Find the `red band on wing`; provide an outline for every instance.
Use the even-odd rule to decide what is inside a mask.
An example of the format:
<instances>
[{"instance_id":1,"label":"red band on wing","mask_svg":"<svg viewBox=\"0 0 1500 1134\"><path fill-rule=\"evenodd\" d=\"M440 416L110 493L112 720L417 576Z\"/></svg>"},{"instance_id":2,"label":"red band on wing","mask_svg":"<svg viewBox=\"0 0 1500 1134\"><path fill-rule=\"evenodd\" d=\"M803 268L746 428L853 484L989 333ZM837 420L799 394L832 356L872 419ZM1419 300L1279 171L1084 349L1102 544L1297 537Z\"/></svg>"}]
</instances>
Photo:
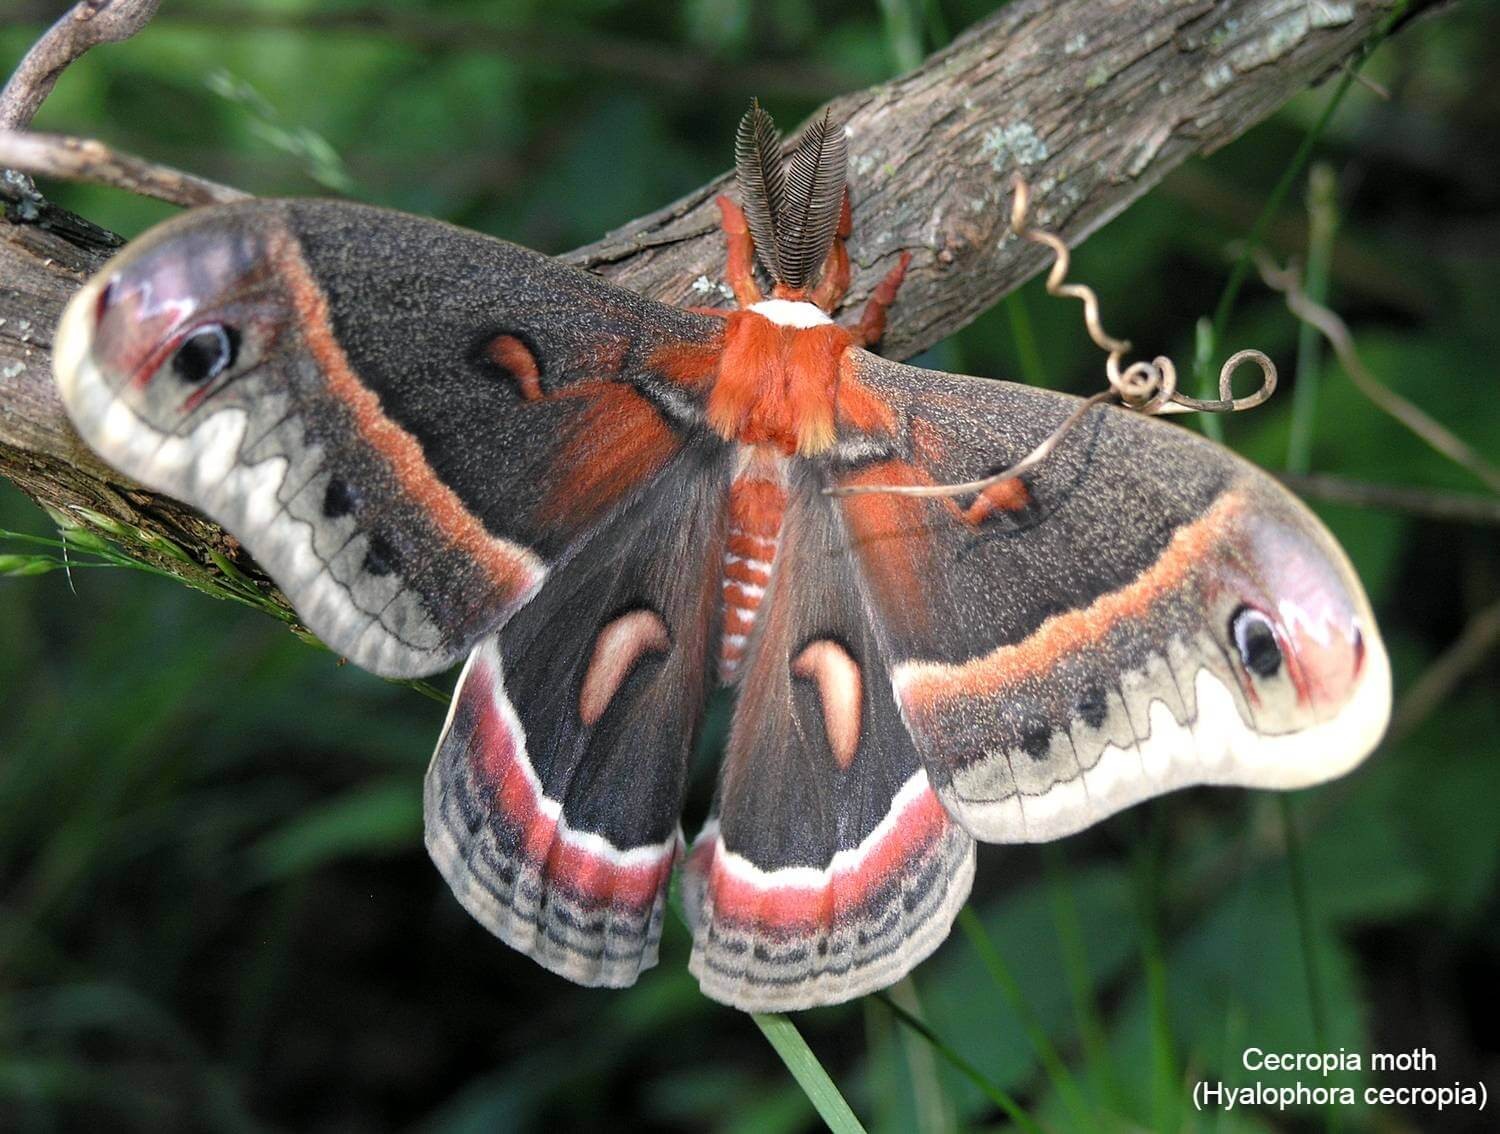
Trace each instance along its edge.
<instances>
[{"instance_id":1,"label":"red band on wing","mask_svg":"<svg viewBox=\"0 0 1500 1134\"><path fill-rule=\"evenodd\" d=\"M549 882L588 902L649 908L668 879L675 856L675 842L669 846L617 850L599 836L569 830L560 813L560 805L543 794L526 754L524 733L501 689L501 679L486 656L477 655L458 695L469 699L476 714L474 771L493 792L498 821L520 833L518 853L538 867Z\"/></svg>"},{"instance_id":2,"label":"red band on wing","mask_svg":"<svg viewBox=\"0 0 1500 1134\"><path fill-rule=\"evenodd\" d=\"M907 864L920 858L943 838L953 823L920 772L897 794L890 813L858 847L836 854L832 863L820 873L810 868L764 871L726 849L713 828L701 834L688 859L685 868L701 877L715 918L765 929L790 930L832 925L839 916L866 903L885 887L899 884Z\"/></svg>"},{"instance_id":3,"label":"red band on wing","mask_svg":"<svg viewBox=\"0 0 1500 1134\"><path fill-rule=\"evenodd\" d=\"M955 514L959 511L950 497L936 500L884 493L845 496L840 503L852 534L854 546L887 616L916 631L926 630L926 608L920 600L931 572L929 528L943 509ZM882 486L929 485L935 482L925 470L903 461L887 461L858 470L840 482L846 486L878 485Z\"/></svg>"}]
</instances>

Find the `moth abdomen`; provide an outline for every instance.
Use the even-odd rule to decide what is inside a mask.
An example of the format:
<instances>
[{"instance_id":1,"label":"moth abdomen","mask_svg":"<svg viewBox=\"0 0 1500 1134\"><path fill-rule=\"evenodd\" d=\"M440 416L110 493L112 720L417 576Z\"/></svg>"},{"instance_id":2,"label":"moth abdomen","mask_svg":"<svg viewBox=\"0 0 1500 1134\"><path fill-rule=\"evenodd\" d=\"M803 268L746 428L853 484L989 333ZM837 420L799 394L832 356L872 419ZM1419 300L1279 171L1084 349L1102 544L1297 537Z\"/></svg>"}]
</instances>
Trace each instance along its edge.
<instances>
[{"instance_id":1,"label":"moth abdomen","mask_svg":"<svg viewBox=\"0 0 1500 1134\"><path fill-rule=\"evenodd\" d=\"M787 500L786 460L761 448L741 450L741 466L730 486L727 503L728 527L722 566L723 625L719 659L720 679L727 685L737 678L763 599L770 588Z\"/></svg>"}]
</instances>

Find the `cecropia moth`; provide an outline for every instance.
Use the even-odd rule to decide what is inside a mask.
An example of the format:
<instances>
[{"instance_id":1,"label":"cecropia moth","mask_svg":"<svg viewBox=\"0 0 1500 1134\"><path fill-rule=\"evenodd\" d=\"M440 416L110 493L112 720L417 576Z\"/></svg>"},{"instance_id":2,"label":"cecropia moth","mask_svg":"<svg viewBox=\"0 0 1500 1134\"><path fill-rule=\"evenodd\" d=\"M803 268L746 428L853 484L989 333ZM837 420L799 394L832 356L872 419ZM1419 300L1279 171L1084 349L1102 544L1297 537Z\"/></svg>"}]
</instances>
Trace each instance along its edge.
<instances>
[{"instance_id":1,"label":"cecropia moth","mask_svg":"<svg viewBox=\"0 0 1500 1134\"><path fill-rule=\"evenodd\" d=\"M670 876L680 865L694 970L708 996L750 1010L792 1009L844 1000L892 983L943 941L971 886L976 842L1049 841L1138 801L1192 783L1291 788L1323 781L1359 763L1382 735L1391 699L1388 661L1356 574L1321 523L1267 475L1198 435L1116 407L1091 409L1036 469L968 496L832 495L830 488L957 484L1012 466L1073 411L1077 398L901 365L869 353L906 263L898 263L854 330L830 319L849 281L844 129L816 123L784 169L778 135L758 107L742 123L737 152L743 208L722 200L737 311L670 309L522 248L429 220L344 202L264 201L191 211L133 242L71 300L56 337L56 381L81 436L129 477L196 505L236 534L330 647L378 675L415 677L467 660L425 782L426 845L460 903L489 930L553 971L587 985L629 986L655 960ZM687 766L709 692L730 684L736 703L712 815L689 847L679 826ZM755 260L775 286L762 298Z\"/></svg>"}]
</instances>

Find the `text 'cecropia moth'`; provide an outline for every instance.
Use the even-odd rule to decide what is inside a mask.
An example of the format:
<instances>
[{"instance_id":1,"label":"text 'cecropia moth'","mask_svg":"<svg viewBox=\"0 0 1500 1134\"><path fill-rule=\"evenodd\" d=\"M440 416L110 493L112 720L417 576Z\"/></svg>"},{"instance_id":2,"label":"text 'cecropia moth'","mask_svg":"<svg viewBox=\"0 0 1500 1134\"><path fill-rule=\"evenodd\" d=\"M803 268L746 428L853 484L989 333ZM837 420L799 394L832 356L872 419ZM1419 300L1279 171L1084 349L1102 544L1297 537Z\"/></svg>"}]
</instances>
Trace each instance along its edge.
<instances>
[{"instance_id":1,"label":"text 'cecropia moth'","mask_svg":"<svg viewBox=\"0 0 1500 1134\"><path fill-rule=\"evenodd\" d=\"M1036 469L969 496L829 495L829 488L955 484L1011 467L1079 404L1068 395L902 366L869 353L906 264L897 264L854 330L831 320L849 280L844 129L816 122L786 167L769 117L752 108L737 140L742 207L721 200L737 311L670 309L516 246L428 220L343 202L265 201L193 211L136 240L71 300L56 338L56 381L81 436L125 474L201 508L238 536L332 649L382 676L426 675L467 659L425 783L426 845L460 902L486 927L551 970L584 984L626 986L655 961L670 876L681 865L694 971L708 996L751 1010L792 1009L844 1000L893 983L943 940L972 883L975 841L1041 841L1072 833L1139 800L1192 783L1298 788L1346 772L1377 744L1390 710L1388 661L1357 577L1321 523L1265 474L1196 434L1114 407L1093 408ZM736 701L713 813L689 847L679 825L688 761L709 692L732 685ZM763 299L755 259L775 285Z\"/></svg>"}]
</instances>

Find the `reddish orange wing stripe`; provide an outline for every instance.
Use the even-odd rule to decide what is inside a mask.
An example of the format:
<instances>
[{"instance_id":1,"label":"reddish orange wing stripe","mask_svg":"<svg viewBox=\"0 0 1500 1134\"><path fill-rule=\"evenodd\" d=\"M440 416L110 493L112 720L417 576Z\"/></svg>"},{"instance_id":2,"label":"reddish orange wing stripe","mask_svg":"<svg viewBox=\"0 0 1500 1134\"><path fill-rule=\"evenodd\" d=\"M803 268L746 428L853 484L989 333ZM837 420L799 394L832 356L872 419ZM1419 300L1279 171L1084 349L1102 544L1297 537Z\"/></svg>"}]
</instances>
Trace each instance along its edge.
<instances>
[{"instance_id":1,"label":"reddish orange wing stripe","mask_svg":"<svg viewBox=\"0 0 1500 1134\"><path fill-rule=\"evenodd\" d=\"M545 521L575 531L587 526L623 499L640 484L659 473L681 448L681 441L646 399L627 385L599 381L572 388L560 396L581 401L584 405L568 429L565 441L552 467L555 479L539 511Z\"/></svg>"},{"instance_id":2,"label":"reddish orange wing stripe","mask_svg":"<svg viewBox=\"0 0 1500 1134\"><path fill-rule=\"evenodd\" d=\"M906 865L942 837L952 822L930 787L911 798L892 826L849 867L830 870L821 886L790 882L777 886L775 871L753 879L742 876L736 865L727 864L717 852L717 839L694 850L690 870L708 870L708 884L715 917L768 929L792 929L830 925L838 914L868 901L883 886L900 876ZM702 857L711 855L712 861L705 864Z\"/></svg>"},{"instance_id":3,"label":"reddish orange wing stripe","mask_svg":"<svg viewBox=\"0 0 1500 1134\"><path fill-rule=\"evenodd\" d=\"M857 379L859 355L853 350L846 350L839 359L838 368L839 379L836 397L836 406L839 425L867 433L881 433L892 436L896 431L896 418L894 412L886 402Z\"/></svg>"},{"instance_id":4,"label":"reddish orange wing stripe","mask_svg":"<svg viewBox=\"0 0 1500 1134\"><path fill-rule=\"evenodd\" d=\"M385 414L378 396L358 379L333 333L325 298L291 238L283 237L272 243L271 254L294 301L302 334L323 376L329 392L347 407L363 440L385 460L403 490L420 508L452 546L466 553L482 566L496 586L512 601L532 592L546 572L541 560L529 549L491 535L432 469L419 442Z\"/></svg>"},{"instance_id":5,"label":"reddish orange wing stripe","mask_svg":"<svg viewBox=\"0 0 1500 1134\"><path fill-rule=\"evenodd\" d=\"M1214 546L1222 541L1228 524L1244 503L1239 493L1230 492L1220 497L1202 517L1177 531L1156 561L1131 583L1098 597L1088 606L1050 617L1023 641L997 647L989 653L957 665L926 661L906 663L896 668L895 681L907 713L933 712L958 699L992 697L1023 678L1047 673L1060 659L1094 647L1122 620L1141 619L1161 596L1182 584L1195 569L1208 561Z\"/></svg>"},{"instance_id":6,"label":"reddish orange wing stripe","mask_svg":"<svg viewBox=\"0 0 1500 1134\"><path fill-rule=\"evenodd\" d=\"M672 867L674 855L664 852L658 860L631 864L613 862L559 836L557 820L545 811L519 745L519 739L487 693L497 685L497 677L488 666L477 661L465 685L485 692L478 707L477 747L474 756L477 772L494 793L494 802L505 824L520 833L520 854L542 869L544 874L578 897L598 904L615 903L641 908L653 904Z\"/></svg>"},{"instance_id":7,"label":"reddish orange wing stripe","mask_svg":"<svg viewBox=\"0 0 1500 1134\"><path fill-rule=\"evenodd\" d=\"M691 390L700 391L707 389L713 382L719 371L723 345L722 333L705 343L677 343L659 348L650 355L648 365L652 371L666 379ZM707 309L704 313L727 319L729 313L718 309Z\"/></svg>"},{"instance_id":8,"label":"reddish orange wing stripe","mask_svg":"<svg viewBox=\"0 0 1500 1134\"><path fill-rule=\"evenodd\" d=\"M940 507L954 513L958 510L950 499L934 500L891 494L876 493L844 497L841 502L859 557L886 611L917 627L925 623L923 604L912 600L923 593L930 565L929 529ZM844 485L928 485L934 483L926 471L903 461L889 461L864 468L843 480Z\"/></svg>"}]
</instances>

